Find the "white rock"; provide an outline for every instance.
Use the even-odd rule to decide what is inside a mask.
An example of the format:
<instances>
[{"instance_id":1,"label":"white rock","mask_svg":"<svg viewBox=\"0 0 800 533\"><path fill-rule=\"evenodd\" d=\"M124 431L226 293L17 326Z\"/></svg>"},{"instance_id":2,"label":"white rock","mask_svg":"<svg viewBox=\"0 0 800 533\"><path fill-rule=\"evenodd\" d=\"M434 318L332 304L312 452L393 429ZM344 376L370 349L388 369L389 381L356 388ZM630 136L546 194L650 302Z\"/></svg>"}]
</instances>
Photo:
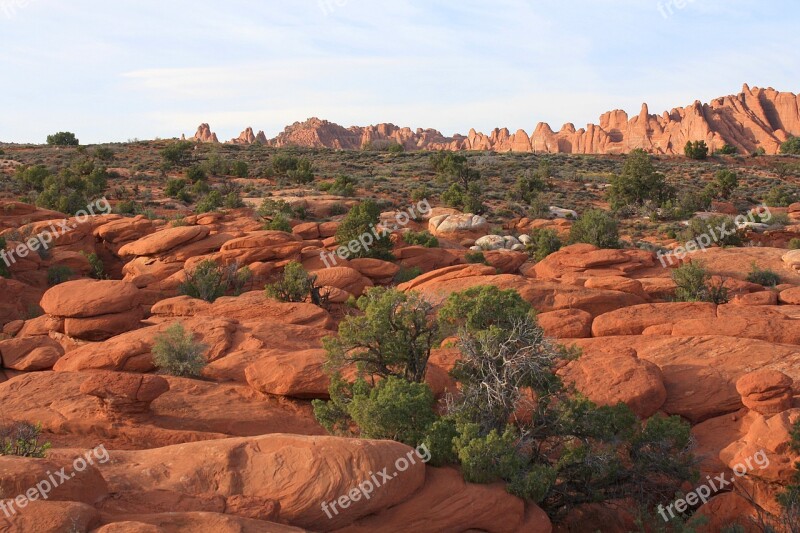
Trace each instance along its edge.
<instances>
[{"instance_id":1,"label":"white rock","mask_svg":"<svg viewBox=\"0 0 800 533\"><path fill-rule=\"evenodd\" d=\"M530 235L526 234L524 234L519 236L518 240L519 240L521 244L527 245L532 243L532 239Z\"/></svg>"},{"instance_id":2,"label":"white rock","mask_svg":"<svg viewBox=\"0 0 800 533\"><path fill-rule=\"evenodd\" d=\"M761 232L765 231L770 228L769 224L750 222L736 222L737 228L742 229L748 229L757 232Z\"/></svg>"},{"instance_id":3,"label":"white rock","mask_svg":"<svg viewBox=\"0 0 800 533\"><path fill-rule=\"evenodd\" d=\"M456 233L462 231L475 231L483 228L488 227L488 223L484 217L472 214L446 214L433 217L429 220L428 228L431 233Z\"/></svg>"},{"instance_id":4,"label":"white rock","mask_svg":"<svg viewBox=\"0 0 800 533\"><path fill-rule=\"evenodd\" d=\"M514 247L513 246L521 244L521 242L516 238L512 236L505 236L504 238L505 244L505 248L507 249L511 249Z\"/></svg>"},{"instance_id":5,"label":"white rock","mask_svg":"<svg viewBox=\"0 0 800 533\"><path fill-rule=\"evenodd\" d=\"M549 209L551 214L557 218L562 218L566 219L568 218L577 219L578 215L576 211L572 210L565 209L554 206L550 206Z\"/></svg>"},{"instance_id":6,"label":"white rock","mask_svg":"<svg viewBox=\"0 0 800 533\"><path fill-rule=\"evenodd\" d=\"M500 250L506 248L506 242L504 237L497 235L487 235L476 240L475 245L479 247L484 250Z\"/></svg>"}]
</instances>

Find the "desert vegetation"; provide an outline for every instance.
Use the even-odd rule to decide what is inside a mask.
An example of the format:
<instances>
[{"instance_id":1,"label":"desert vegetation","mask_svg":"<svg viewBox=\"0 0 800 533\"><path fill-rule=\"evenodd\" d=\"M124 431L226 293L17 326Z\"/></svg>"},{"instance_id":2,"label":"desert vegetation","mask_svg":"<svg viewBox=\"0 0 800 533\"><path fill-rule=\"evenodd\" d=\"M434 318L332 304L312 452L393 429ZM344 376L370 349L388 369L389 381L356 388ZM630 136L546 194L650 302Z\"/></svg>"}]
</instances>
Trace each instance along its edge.
<instances>
[{"instance_id":1,"label":"desert vegetation","mask_svg":"<svg viewBox=\"0 0 800 533\"><path fill-rule=\"evenodd\" d=\"M702 531L706 511L701 504L679 512L663 527L659 507L669 505L696 479L736 463L706 464L702 458L754 453L741 439L759 439L759 424L777 424L789 434L792 409L788 394L797 335L791 308L798 303L798 164L792 156L751 157L728 150L709 150L705 159L658 156L641 151L609 156L476 152L416 152L378 143L347 151L167 140L95 146L5 146L0 208L1 283L20 298L0 304L3 327L0 349L7 381L0 383L0 398L26 426L5 430L3 455L50 459L51 450L104 440L111 449L136 449L157 459L165 446L187 447L182 461L193 474L236 451L254 459L270 450L303 448L312 439L350 467L329 466L314 450L303 483L321 492L317 504L297 516L310 516L336 497L325 492L322 477L350 487L408 448L429 450L430 459L394 481L412 506L425 497L422 479L478 508L486 496L510 523L565 527L600 515L617 529ZM784 524L792 521L797 479L754 469L747 485L714 498L739 498L725 524ZM159 506L162 481L126 479L124 492ZM69 424L52 414L53 394L88 407ZM286 503L293 497L251 479L242 491L265 505L262 493ZM81 221L72 216L102 196L113 210ZM764 453L777 462L796 458L785 441ZM286 520L325 531L328 517ZM706 367L723 373L713 379L675 370ZM193 497L224 493L218 482L215 489L179 488ZM677 384L697 382L714 391L714 398ZM348 524L369 524L370 516L356 513L345 518ZM472 529L492 529L466 510ZM36 383L22 400L16 382ZM45 245L20 255L43 232ZM759 386L775 392L775 399L760 400ZM364 473L356 463L357 450L366 450ZM212 458L192 443L222 450ZM67 218L63 234L50 221ZM426 202L431 212L407 214ZM407 500L375 507L382 513ZM234 506L225 515L245 519ZM149 438L132 440L141 427Z\"/></svg>"}]
</instances>

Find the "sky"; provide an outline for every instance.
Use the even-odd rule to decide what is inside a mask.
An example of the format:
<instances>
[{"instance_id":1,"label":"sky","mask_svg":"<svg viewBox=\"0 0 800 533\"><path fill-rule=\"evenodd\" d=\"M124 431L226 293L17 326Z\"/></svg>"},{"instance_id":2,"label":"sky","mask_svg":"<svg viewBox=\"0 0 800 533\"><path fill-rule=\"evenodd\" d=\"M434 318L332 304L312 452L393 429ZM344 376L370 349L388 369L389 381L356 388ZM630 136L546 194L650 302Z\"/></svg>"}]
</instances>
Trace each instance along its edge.
<instances>
[{"instance_id":1,"label":"sky","mask_svg":"<svg viewBox=\"0 0 800 533\"><path fill-rule=\"evenodd\" d=\"M43 143L48 133L74 131L83 144L191 136L201 122L208 122L222 141L236 137L247 125L274 137L287 125L315 116L346 126L390 122L400 126L434 128L447 135L504 127L532 132L538 122L548 122L556 131L567 121L581 128L607 110L620 109L636 115L645 101L653 114L740 91L743 83L800 93L800 3L796 0L335 0L111 0L0 0L0 142Z\"/></svg>"}]
</instances>

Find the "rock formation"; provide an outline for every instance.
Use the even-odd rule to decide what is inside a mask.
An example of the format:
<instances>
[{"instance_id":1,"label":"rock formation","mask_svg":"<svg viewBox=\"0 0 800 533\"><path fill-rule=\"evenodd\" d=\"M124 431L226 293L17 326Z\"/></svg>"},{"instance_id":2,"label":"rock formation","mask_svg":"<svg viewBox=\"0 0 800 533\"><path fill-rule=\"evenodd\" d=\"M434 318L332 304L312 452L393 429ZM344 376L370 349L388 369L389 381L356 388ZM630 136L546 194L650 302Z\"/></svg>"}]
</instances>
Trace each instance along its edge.
<instances>
[{"instance_id":1,"label":"rock formation","mask_svg":"<svg viewBox=\"0 0 800 533\"><path fill-rule=\"evenodd\" d=\"M209 143L217 143L219 142L216 134L211 131L209 124L204 123L199 126L197 131L193 137L190 140L198 142Z\"/></svg>"},{"instance_id":2,"label":"rock formation","mask_svg":"<svg viewBox=\"0 0 800 533\"><path fill-rule=\"evenodd\" d=\"M587 244L568 245L537 263L515 248L531 240L520 234L541 226L567 235L572 219L514 219L506 225L510 235L495 235L491 219L434 206L426 218L409 221L407 230L436 232L441 244L436 249L407 243L401 230L392 235L394 260L344 258L327 268L320 256L336 251L339 222L330 219L331 205L357 201L329 196L281 197L309 214L286 232L266 230L247 208L184 217L180 226L161 219L104 215L76 224L72 232L54 236L51 255L31 254L11 265L11 279L0 278L0 320L0 403L11 420L40 424L43 438L53 445L45 459L0 456L0 488L5 502L74 461L76 452L103 445L108 455L52 491L47 500L34 501L4 522L10 531L220 531L224 532L375 531L529 531L549 533L555 528L540 507L510 494L501 483L469 484L457 469L416 462L368 497L329 516L321 504L342 498L362 482L415 451L399 442L329 436L315 418L310 400L330 398L324 339L334 336L349 307L345 303L370 287L399 284L406 269L421 270L397 289L416 292L436 306L454 292L485 285L514 290L537 311L537 321L554 341L581 351L581 358L557 364L557 372L565 383L599 405L627 404L639 417L675 415L691 423L701 478L726 472L761 453L770 465L757 464L741 482L759 505L774 512L774 495L790 482L798 456L788 445L794 422L800 418L795 393L800 374L800 252L769 246L708 249L701 259L715 283L724 278L731 297L728 303L676 302L671 270L661 266L654 252L635 248L607 250ZM248 267L253 279L231 295L210 302L178 294L178 286L201 261L210 259L224 266ZM178 322L202 348L205 365L199 380L159 372L153 352L157 338ZM330 298L329 305L277 301L264 291L290 261L300 261ZM13 247L65 216L17 202L0 202L0 232ZM605 532L633 530L616 501L612 506L586 505L572 509L555 531L580 531L603 522ZM448 374L463 356L451 338L432 350L425 380L437 400L458 391L458 382ZM731 493L717 495L697 512L711 516L712 531L752 513L752 507ZM88 264L77 263L82 251L101 254L112 279L88 279ZM773 289L746 281L754 263L779 274L782 283ZM49 287L47 270L57 264L74 265L78 278ZM481 242L486 264L468 262L470 247ZM479 141L517 146L503 132ZM382 212L384 224L396 219L396 212ZM607 121L622 126L622 114ZM521 408L514 416L531 416Z\"/></svg>"},{"instance_id":3,"label":"rock formation","mask_svg":"<svg viewBox=\"0 0 800 533\"><path fill-rule=\"evenodd\" d=\"M507 128L495 129L488 135L471 129L467 136L459 135L448 137L436 130L403 128L390 124L345 128L337 124L315 118L290 125L274 139L267 140L262 131L256 136L249 127L231 144L261 143L276 147L293 146L357 150L365 146L398 143L408 150L478 150L482 151L593 154L621 154L639 148L655 154L680 155L687 141L704 140L713 151L727 144L734 146L742 153L750 153L762 148L769 154L777 154L781 143L791 135L800 135L800 95L755 87L750 88L746 83L739 94L717 98L708 103L697 101L686 107L673 109L660 115L650 114L647 104L643 104L639 114L631 117L623 110L615 110L602 114L598 124L588 124L586 128L576 129L572 123L567 123L556 133L547 123L539 123L530 135L521 129L512 134ZM207 124L202 124L193 139L202 142L218 142Z\"/></svg>"},{"instance_id":4,"label":"rock formation","mask_svg":"<svg viewBox=\"0 0 800 533\"><path fill-rule=\"evenodd\" d=\"M237 138L231 140L229 144L239 144L243 145L258 144L267 144L267 139L265 134L263 131L259 131L256 135L251 127L247 127Z\"/></svg>"}]
</instances>

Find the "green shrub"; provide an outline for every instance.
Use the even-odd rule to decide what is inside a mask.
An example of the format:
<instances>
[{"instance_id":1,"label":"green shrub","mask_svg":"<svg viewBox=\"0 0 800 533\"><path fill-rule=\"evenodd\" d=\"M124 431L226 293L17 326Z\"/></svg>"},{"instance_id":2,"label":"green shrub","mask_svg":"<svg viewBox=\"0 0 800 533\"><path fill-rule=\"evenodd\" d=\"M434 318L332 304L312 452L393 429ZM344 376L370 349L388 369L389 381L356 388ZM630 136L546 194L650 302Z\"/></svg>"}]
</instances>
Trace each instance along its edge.
<instances>
[{"instance_id":1,"label":"green shrub","mask_svg":"<svg viewBox=\"0 0 800 533\"><path fill-rule=\"evenodd\" d=\"M748 282L758 284L767 287L774 287L782 283L780 275L768 269L762 269L758 267L756 263L753 263L751 270L746 279Z\"/></svg>"},{"instance_id":2,"label":"green shrub","mask_svg":"<svg viewBox=\"0 0 800 533\"><path fill-rule=\"evenodd\" d=\"M778 186L772 188L764 199L765 204L770 207L787 207L795 202L796 194L784 186Z\"/></svg>"},{"instance_id":3,"label":"green shrub","mask_svg":"<svg viewBox=\"0 0 800 533\"><path fill-rule=\"evenodd\" d=\"M219 191L214 190L210 192L197 203L195 207L195 213L200 214L216 211L223 206L224 200Z\"/></svg>"},{"instance_id":4,"label":"green shrub","mask_svg":"<svg viewBox=\"0 0 800 533\"><path fill-rule=\"evenodd\" d=\"M770 217L761 221L772 226L777 226L784 227L789 225L793 222L790 217L787 213L771 213Z\"/></svg>"},{"instance_id":5,"label":"green shrub","mask_svg":"<svg viewBox=\"0 0 800 533\"><path fill-rule=\"evenodd\" d=\"M171 198L178 199L187 192L186 189L188 182L183 179L168 179L165 186L165 195Z\"/></svg>"},{"instance_id":6,"label":"green shrub","mask_svg":"<svg viewBox=\"0 0 800 533\"><path fill-rule=\"evenodd\" d=\"M49 267L47 273L48 285L52 287L67 281L75 274L71 268L65 265L56 265Z\"/></svg>"},{"instance_id":7,"label":"green shrub","mask_svg":"<svg viewBox=\"0 0 800 533\"><path fill-rule=\"evenodd\" d=\"M74 133L70 132L59 132L51 135L48 135L46 140L48 145L57 146L78 146L79 142Z\"/></svg>"},{"instance_id":8,"label":"green shrub","mask_svg":"<svg viewBox=\"0 0 800 533\"><path fill-rule=\"evenodd\" d=\"M370 389L363 380L360 387L354 387L353 397L348 409L348 413L358 427L362 438L385 440L390 439L415 447L424 440L427 431L436 418L433 408L434 404L434 396L427 384L411 382L395 376L390 376Z\"/></svg>"},{"instance_id":9,"label":"green shrub","mask_svg":"<svg viewBox=\"0 0 800 533\"><path fill-rule=\"evenodd\" d=\"M346 246L352 241L358 241L363 236L369 234L374 238L369 248L362 246L355 252L348 252L348 258L361 258L392 259L391 251L393 246L388 234L381 234L379 238L375 238L373 231L378 226L380 218L380 210L377 204L371 200L365 200L351 209L339 226L335 235L337 243L341 246Z\"/></svg>"},{"instance_id":10,"label":"green shrub","mask_svg":"<svg viewBox=\"0 0 800 533\"><path fill-rule=\"evenodd\" d=\"M608 195L612 208L619 209L628 206L643 206L646 202L651 202L658 206L675 196L674 188L667 184L665 176L657 172L653 166L651 156L643 150L635 149L626 158L622 173L611 177L611 185Z\"/></svg>"},{"instance_id":11,"label":"green shrub","mask_svg":"<svg viewBox=\"0 0 800 533\"><path fill-rule=\"evenodd\" d=\"M209 174L215 176L223 176L228 175L231 171L232 166L230 162L218 153L215 152L210 154L203 164L204 170Z\"/></svg>"},{"instance_id":12,"label":"green shrub","mask_svg":"<svg viewBox=\"0 0 800 533\"><path fill-rule=\"evenodd\" d=\"M675 417L662 423L653 418L643 425L625 404L600 408L584 398L571 396L570 389L562 384L556 372L570 356L565 350L549 341L535 321L529 304L509 294L503 296L517 301L510 304L500 297L505 291L493 287L484 289L487 301L481 303L471 326L462 326L458 344L462 356L452 374L460 383L459 397L449 405L444 419L431 426L426 440L434 449L455 452L467 481L486 483L502 480L507 483L507 490L520 497L538 502L552 516L563 516L590 491L595 502L615 500L620 491L634 490L652 503L670 496L691 473L692 459L686 448L690 440L689 426ZM474 299L464 295L450 295L459 304L448 310L449 301L442 310L452 317L463 316ZM531 421L517 418L514 414L523 411L532 415ZM531 389L538 400L535 406L528 400Z\"/></svg>"},{"instance_id":13,"label":"green shrub","mask_svg":"<svg viewBox=\"0 0 800 533\"><path fill-rule=\"evenodd\" d=\"M459 184L463 190L468 190L470 185L480 180L481 174L478 170L474 169L465 155L451 151L441 151L433 153L430 157L430 162L433 169L439 175L439 179L441 183L452 182Z\"/></svg>"},{"instance_id":14,"label":"green shrub","mask_svg":"<svg viewBox=\"0 0 800 533\"><path fill-rule=\"evenodd\" d=\"M533 229L530 234L532 241L527 247L528 254L538 262L561 249L562 243L556 231L551 229Z\"/></svg>"},{"instance_id":15,"label":"green shrub","mask_svg":"<svg viewBox=\"0 0 800 533\"><path fill-rule=\"evenodd\" d=\"M790 136L786 141L781 144L780 149L781 154L800 155L800 137Z\"/></svg>"},{"instance_id":16,"label":"green shrub","mask_svg":"<svg viewBox=\"0 0 800 533\"><path fill-rule=\"evenodd\" d=\"M704 160L707 158L709 149L705 142L706 141L687 141L684 150L686 157L696 160Z\"/></svg>"},{"instance_id":17,"label":"green shrub","mask_svg":"<svg viewBox=\"0 0 800 533\"><path fill-rule=\"evenodd\" d=\"M455 439L460 435L454 419L450 417L445 417L437 420L429 427L424 442L431 455L430 465L440 467L458 463L458 454L455 448Z\"/></svg>"},{"instance_id":18,"label":"green shrub","mask_svg":"<svg viewBox=\"0 0 800 533\"><path fill-rule=\"evenodd\" d=\"M207 181L202 180L193 184L191 188L191 193L195 195L201 196L205 196L212 190Z\"/></svg>"},{"instance_id":19,"label":"green shrub","mask_svg":"<svg viewBox=\"0 0 800 533\"><path fill-rule=\"evenodd\" d=\"M204 355L208 347L195 340L191 332L187 332L181 323L175 323L163 332L156 336L152 351L154 365L161 371L173 376L193 378L200 377L207 362Z\"/></svg>"},{"instance_id":20,"label":"green shrub","mask_svg":"<svg viewBox=\"0 0 800 533\"><path fill-rule=\"evenodd\" d=\"M527 462L520 452L515 448L519 437L509 425L502 434L493 429L486 435L481 435L480 429L477 424L469 424L464 427L460 428L459 435L455 440L455 444L465 480L472 483L486 484L497 481L513 479L523 470Z\"/></svg>"},{"instance_id":21,"label":"green shrub","mask_svg":"<svg viewBox=\"0 0 800 533\"><path fill-rule=\"evenodd\" d=\"M443 192L440 197L442 202L447 206L461 210L468 213L481 214L485 212L486 208L482 202L482 191L479 183L470 183L466 190L460 183L453 183L450 188Z\"/></svg>"},{"instance_id":22,"label":"green shrub","mask_svg":"<svg viewBox=\"0 0 800 533\"><path fill-rule=\"evenodd\" d=\"M297 157L285 154L277 154L272 159L272 168L275 174L279 176L286 176L289 171L297 169L299 161Z\"/></svg>"},{"instance_id":23,"label":"green shrub","mask_svg":"<svg viewBox=\"0 0 800 533\"><path fill-rule=\"evenodd\" d=\"M309 275L300 262L293 261L287 264L279 281L266 286L265 290L268 297L276 299L283 302L304 302L309 299L319 298L319 289L316 285L316 276Z\"/></svg>"},{"instance_id":24,"label":"green shrub","mask_svg":"<svg viewBox=\"0 0 800 533\"><path fill-rule=\"evenodd\" d=\"M600 248L608 248L612 249L620 247L619 239L618 226L617 221L604 211L596 209L592 209L587 211L574 222L571 228L570 235L570 243L585 243L594 245Z\"/></svg>"},{"instance_id":25,"label":"green shrub","mask_svg":"<svg viewBox=\"0 0 800 533\"><path fill-rule=\"evenodd\" d=\"M90 277L100 280L107 279L104 270L104 265L102 261L99 257L95 252L90 253L82 252L82 253L87 259L89 263L90 267Z\"/></svg>"},{"instance_id":26,"label":"green shrub","mask_svg":"<svg viewBox=\"0 0 800 533\"><path fill-rule=\"evenodd\" d=\"M719 170L715 176L715 183L719 196L724 199L729 198L735 189L738 188L739 183L737 174L735 172L728 170Z\"/></svg>"},{"instance_id":27,"label":"green shrub","mask_svg":"<svg viewBox=\"0 0 800 533\"><path fill-rule=\"evenodd\" d=\"M435 321L434 307L415 293L405 293L382 287L372 287L356 302L363 315L346 317L340 324L338 337L327 337L323 342L328 354L330 368L339 371L347 367L357 367L361 376L386 378L393 375L419 384L424 380L431 349L438 338L438 325Z\"/></svg>"},{"instance_id":28,"label":"green shrub","mask_svg":"<svg viewBox=\"0 0 800 533\"><path fill-rule=\"evenodd\" d=\"M386 151L392 154L397 154L402 153L406 150L405 149L403 145L396 142L392 142L394 143L389 144Z\"/></svg>"},{"instance_id":29,"label":"green shrub","mask_svg":"<svg viewBox=\"0 0 800 533\"><path fill-rule=\"evenodd\" d=\"M171 143L161 150L161 156L165 167L169 168L186 164L190 157L194 144L188 141L179 141Z\"/></svg>"},{"instance_id":30,"label":"green shrub","mask_svg":"<svg viewBox=\"0 0 800 533\"><path fill-rule=\"evenodd\" d=\"M643 424L625 404L600 407L579 396L572 396L572 389L563 385L555 372L574 355L549 341L536 323L531 306L514 291L485 287L450 296L440 312L442 332L437 331L433 307L416 294L375 287L357 302L360 313L347 316L340 324L338 337L323 340L328 356L326 367L331 376L330 401L313 401L315 418L331 433L400 441L410 445L425 443L435 466L457 463L468 481L486 483L503 480L512 494L538 503L551 517L564 517L591 494L591 502L612 502L636 493L646 507L669 499L692 474L693 459L689 451L690 427L678 417L652 418ZM423 381L431 348L452 326L460 329L458 347L462 355L451 375L459 381L459 394L448 401L441 419L435 414L433 396ZM346 369L356 370L356 382L349 382L341 376Z\"/></svg>"},{"instance_id":31,"label":"green shrub","mask_svg":"<svg viewBox=\"0 0 800 533\"><path fill-rule=\"evenodd\" d=\"M240 295L252 274L247 267L240 270L237 262L225 267L221 266L211 260L203 260L191 272L186 273L186 279L179 287L180 294L213 303L217 299L229 293Z\"/></svg>"},{"instance_id":32,"label":"green shrub","mask_svg":"<svg viewBox=\"0 0 800 533\"><path fill-rule=\"evenodd\" d=\"M224 196L223 201L223 207L230 209L234 209L241 208L245 206L244 202L236 191L232 191Z\"/></svg>"},{"instance_id":33,"label":"green shrub","mask_svg":"<svg viewBox=\"0 0 800 533\"><path fill-rule=\"evenodd\" d=\"M716 285L711 285L711 277L703 266L701 262L692 262L683 264L672 272L672 278L676 285L675 300L683 302L698 302L702 301L718 304L726 303L728 300L728 292L724 285L724 281Z\"/></svg>"},{"instance_id":34,"label":"green shrub","mask_svg":"<svg viewBox=\"0 0 800 533\"><path fill-rule=\"evenodd\" d=\"M736 147L726 143L721 148L716 151L717 154L724 155L734 155L738 153L738 149Z\"/></svg>"},{"instance_id":35,"label":"green shrub","mask_svg":"<svg viewBox=\"0 0 800 533\"><path fill-rule=\"evenodd\" d=\"M330 215L335 216L343 215L349 212L348 208L343 204L338 202L331 205L329 209Z\"/></svg>"},{"instance_id":36,"label":"green shrub","mask_svg":"<svg viewBox=\"0 0 800 533\"><path fill-rule=\"evenodd\" d=\"M405 242L410 245L422 246L428 248L439 248L439 243L438 239L427 231L416 232L412 231L405 231L402 236Z\"/></svg>"},{"instance_id":37,"label":"green shrub","mask_svg":"<svg viewBox=\"0 0 800 533\"><path fill-rule=\"evenodd\" d=\"M488 261L487 261L483 252L481 251L470 251L465 254L465 261L469 264L483 264L488 265Z\"/></svg>"},{"instance_id":38,"label":"green shrub","mask_svg":"<svg viewBox=\"0 0 800 533\"><path fill-rule=\"evenodd\" d=\"M232 174L237 177L242 178L247 178L249 174L249 167L247 163L243 161L235 161L232 166Z\"/></svg>"},{"instance_id":39,"label":"green shrub","mask_svg":"<svg viewBox=\"0 0 800 533\"><path fill-rule=\"evenodd\" d=\"M789 483L785 485L784 490L777 495L776 500L781 507L781 511L777 516L773 515L769 516L771 525L768 531L796 531L797 526L800 522L800 463L795 462L794 467L795 469L791 476ZM795 420L789 431L790 438L789 445L790 450L795 453L800 453L800 420Z\"/></svg>"},{"instance_id":40,"label":"green shrub","mask_svg":"<svg viewBox=\"0 0 800 533\"><path fill-rule=\"evenodd\" d=\"M681 240L686 242L695 241L703 235L708 236L714 244L720 247L729 246L741 246L744 242L745 232L736 226L734 217L726 215L715 215L707 218L696 217L691 219L686 229L680 233ZM724 226L725 235L720 231Z\"/></svg>"},{"instance_id":41,"label":"green shrub","mask_svg":"<svg viewBox=\"0 0 800 533\"><path fill-rule=\"evenodd\" d=\"M282 231L288 233L292 233L292 227L290 222L283 213L278 213L272 217L272 219L265 224L264 229L269 230L278 231Z\"/></svg>"},{"instance_id":42,"label":"green shrub","mask_svg":"<svg viewBox=\"0 0 800 533\"><path fill-rule=\"evenodd\" d=\"M15 174L15 181L24 189L30 192L38 192L35 202L38 206L70 214L74 214L85 209L88 204L88 196L96 196L104 192L107 187L108 174L105 167L96 165L94 160L82 158L77 158L67 167L62 168L57 175L52 175L44 166L19 167Z\"/></svg>"},{"instance_id":43,"label":"green shrub","mask_svg":"<svg viewBox=\"0 0 800 533\"><path fill-rule=\"evenodd\" d=\"M41 443L39 441L42 427L40 423L35 425L24 422L11 423L0 428L0 456L16 456L21 457L44 458L47 451L51 446L49 442Z\"/></svg>"},{"instance_id":44,"label":"green shrub","mask_svg":"<svg viewBox=\"0 0 800 533\"><path fill-rule=\"evenodd\" d=\"M412 445L422 441L429 427L436 419L433 395L424 382L430 351L439 338L433 306L415 293L403 293L393 289L373 287L357 300L356 306L363 314L346 316L340 324L338 337L329 337L322 340L328 356L326 367L331 377L330 402L313 401L315 417L329 432L344 435L355 433L365 437L382 438L395 438ZM342 373L351 369L358 373L354 384L342 379Z\"/></svg>"},{"instance_id":45,"label":"green shrub","mask_svg":"<svg viewBox=\"0 0 800 533\"><path fill-rule=\"evenodd\" d=\"M195 183L202 181L206 181L208 178L207 174L203 167L199 165L194 165L185 170L185 176L190 182Z\"/></svg>"},{"instance_id":46,"label":"green shrub","mask_svg":"<svg viewBox=\"0 0 800 533\"><path fill-rule=\"evenodd\" d=\"M692 262L680 266L672 272L672 278L676 285L675 297L677 301L688 302L704 301L706 297L706 288L710 277L707 272L699 262Z\"/></svg>"},{"instance_id":47,"label":"green shrub","mask_svg":"<svg viewBox=\"0 0 800 533\"><path fill-rule=\"evenodd\" d=\"M357 181L352 177L344 175L337 175L333 183L322 184L318 187L322 190L338 196L349 197L355 196L356 191L355 188Z\"/></svg>"},{"instance_id":48,"label":"green shrub","mask_svg":"<svg viewBox=\"0 0 800 533\"><path fill-rule=\"evenodd\" d=\"M287 177L293 182L299 184L306 184L311 183L314 179L314 169L311 161L304 157L298 161L297 168L288 172Z\"/></svg>"},{"instance_id":49,"label":"green shrub","mask_svg":"<svg viewBox=\"0 0 800 533\"><path fill-rule=\"evenodd\" d=\"M443 184L451 183L450 188L441 195L442 202L449 206L468 212L478 214L485 212L485 207L482 202L482 190L480 185L481 173L471 165L468 159L465 155L449 151L434 152L430 157L430 165L438 173L437 180Z\"/></svg>"},{"instance_id":50,"label":"green shrub","mask_svg":"<svg viewBox=\"0 0 800 533\"><path fill-rule=\"evenodd\" d=\"M800 249L800 238L794 238L789 241L788 246L789 248L793 250Z\"/></svg>"},{"instance_id":51,"label":"green shrub","mask_svg":"<svg viewBox=\"0 0 800 533\"><path fill-rule=\"evenodd\" d=\"M530 304L522 298L518 292L512 289L502 290L495 286L488 286L484 285L470 288L464 291L450 294L444 304L439 311L438 318L444 330L451 333L456 330L463 329L469 332L475 332L492 328L511 329L514 323L528 320L532 315L533 310Z\"/></svg>"},{"instance_id":52,"label":"green shrub","mask_svg":"<svg viewBox=\"0 0 800 533\"><path fill-rule=\"evenodd\" d=\"M14 176L14 180L25 190L34 190L40 192L44 190L44 185L45 179L49 177L51 173L47 167L43 165L21 165L16 168Z\"/></svg>"},{"instance_id":53,"label":"green shrub","mask_svg":"<svg viewBox=\"0 0 800 533\"><path fill-rule=\"evenodd\" d=\"M419 202L426 199L430 196L430 192L427 185L423 185L412 190L411 195L411 199L415 202Z\"/></svg>"},{"instance_id":54,"label":"green shrub","mask_svg":"<svg viewBox=\"0 0 800 533\"><path fill-rule=\"evenodd\" d=\"M421 275L423 273L421 269L417 266L409 268L401 268L398 272L394 279L395 284L400 284L405 283L414 279Z\"/></svg>"},{"instance_id":55,"label":"green shrub","mask_svg":"<svg viewBox=\"0 0 800 533\"><path fill-rule=\"evenodd\" d=\"M3 256L0 256L0 277L6 278L10 278L10 273L9 266L3 258ZM0 237L0 252L4 251L7 245L6 241L4 237Z\"/></svg>"},{"instance_id":56,"label":"green shrub","mask_svg":"<svg viewBox=\"0 0 800 533\"><path fill-rule=\"evenodd\" d=\"M94 156L101 161L108 162L113 160L115 156L114 152L111 148L107 147L100 146L95 148L94 152Z\"/></svg>"},{"instance_id":57,"label":"green shrub","mask_svg":"<svg viewBox=\"0 0 800 533\"><path fill-rule=\"evenodd\" d=\"M527 169L524 174L517 179L513 195L515 199L521 200L530 205L538 198L539 193L545 190L547 186L545 180L550 177L550 167L548 162L542 160L537 171L531 171L531 169Z\"/></svg>"},{"instance_id":58,"label":"green shrub","mask_svg":"<svg viewBox=\"0 0 800 533\"><path fill-rule=\"evenodd\" d=\"M718 185L709 182L701 191L693 190L684 190L679 193L676 199L669 200L663 204L661 208L655 212L655 218L659 220L677 220L689 218L699 211L707 211L710 207L713 200L719 193Z\"/></svg>"},{"instance_id":59,"label":"green shrub","mask_svg":"<svg viewBox=\"0 0 800 533\"><path fill-rule=\"evenodd\" d=\"M377 139L379 140L374 140L363 143L361 149L365 151L378 152L385 152L391 154L399 154L404 152L404 146L394 141L386 139Z\"/></svg>"},{"instance_id":60,"label":"green shrub","mask_svg":"<svg viewBox=\"0 0 800 533\"><path fill-rule=\"evenodd\" d=\"M288 218L292 217L294 214L293 208L286 202L282 200L275 200L265 197L257 211L258 215L264 218L271 218L277 215L283 215Z\"/></svg>"}]
</instances>

